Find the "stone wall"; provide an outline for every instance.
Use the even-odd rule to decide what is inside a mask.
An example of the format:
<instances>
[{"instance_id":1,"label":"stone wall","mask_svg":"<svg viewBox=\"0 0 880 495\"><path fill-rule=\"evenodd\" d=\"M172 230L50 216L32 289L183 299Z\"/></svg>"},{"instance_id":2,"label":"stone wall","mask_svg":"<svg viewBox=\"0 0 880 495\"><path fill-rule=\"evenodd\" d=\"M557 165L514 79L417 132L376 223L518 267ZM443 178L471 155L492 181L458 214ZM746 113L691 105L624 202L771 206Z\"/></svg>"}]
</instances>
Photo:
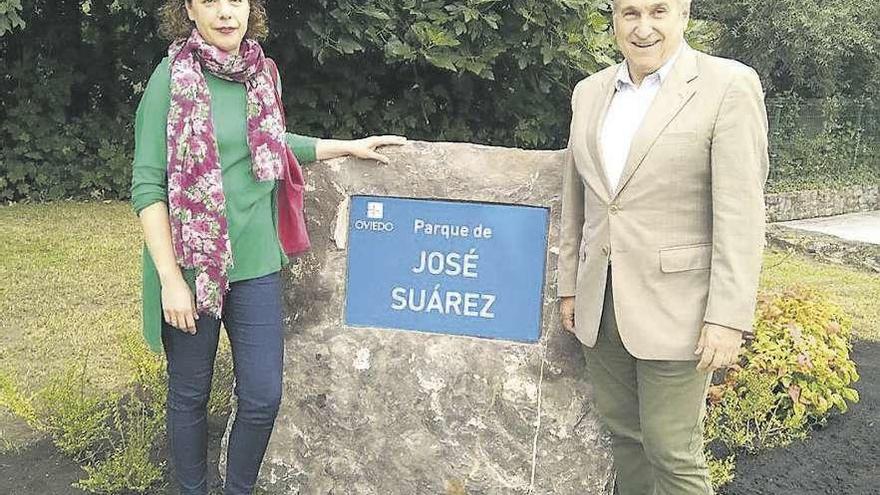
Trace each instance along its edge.
<instances>
[{"instance_id":1,"label":"stone wall","mask_svg":"<svg viewBox=\"0 0 880 495\"><path fill-rule=\"evenodd\" d=\"M871 186L853 186L831 190L818 190L771 193L766 195L767 214L770 222L777 222L829 216L866 211L880 210L880 184Z\"/></svg>"},{"instance_id":2,"label":"stone wall","mask_svg":"<svg viewBox=\"0 0 880 495\"><path fill-rule=\"evenodd\" d=\"M260 485L270 493L361 495L509 494L584 495L608 493L612 477L607 442L592 406L579 343L559 327L555 290L555 276L563 152L524 151L463 144L433 144L413 142L400 149L387 151L393 162L389 166L346 158L307 167L307 211L314 248L287 272L284 398L261 474ZM533 345L413 332L348 328L343 324L348 200L354 194L483 201L549 206L551 211L541 342Z\"/></svg>"}]
</instances>

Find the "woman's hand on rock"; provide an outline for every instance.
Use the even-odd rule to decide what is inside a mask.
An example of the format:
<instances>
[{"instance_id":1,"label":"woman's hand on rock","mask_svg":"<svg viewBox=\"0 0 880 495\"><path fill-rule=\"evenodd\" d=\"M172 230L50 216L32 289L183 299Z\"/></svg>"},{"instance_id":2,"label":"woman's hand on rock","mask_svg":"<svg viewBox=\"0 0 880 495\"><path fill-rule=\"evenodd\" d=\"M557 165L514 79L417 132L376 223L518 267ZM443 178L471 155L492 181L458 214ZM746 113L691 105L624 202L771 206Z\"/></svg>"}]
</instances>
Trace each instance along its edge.
<instances>
[{"instance_id":1,"label":"woman's hand on rock","mask_svg":"<svg viewBox=\"0 0 880 495\"><path fill-rule=\"evenodd\" d=\"M382 136L373 136L361 139L349 140L319 139L316 144L316 156L317 160L326 160L339 157L348 156L352 156L367 160L376 160L382 163L389 163L388 157L376 152L377 148L385 146L399 146L404 144L408 141L404 136L384 135Z\"/></svg>"},{"instance_id":2,"label":"woman's hand on rock","mask_svg":"<svg viewBox=\"0 0 880 495\"><path fill-rule=\"evenodd\" d=\"M406 143L407 138L400 136L386 135L380 136L373 136L361 139L353 140L350 143L349 154L362 159L375 160L385 164L389 163L389 159L385 156L375 151L377 148L385 146L399 146Z\"/></svg>"}]
</instances>

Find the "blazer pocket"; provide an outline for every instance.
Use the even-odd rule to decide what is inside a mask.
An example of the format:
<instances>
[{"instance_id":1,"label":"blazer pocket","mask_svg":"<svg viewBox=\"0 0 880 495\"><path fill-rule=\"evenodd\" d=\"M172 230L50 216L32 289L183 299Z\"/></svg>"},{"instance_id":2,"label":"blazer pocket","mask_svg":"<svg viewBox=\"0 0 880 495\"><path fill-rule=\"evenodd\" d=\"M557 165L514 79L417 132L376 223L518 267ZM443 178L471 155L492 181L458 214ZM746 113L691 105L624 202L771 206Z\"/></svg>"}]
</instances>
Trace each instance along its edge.
<instances>
[{"instance_id":1,"label":"blazer pocket","mask_svg":"<svg viewBox=\"0 0 880 495\"><path fill-rule=\"evenodd\" d=\"M695 270L709 269L711 265L712 249L712 243L701 244L666 248L659 250L660 262L660 268L663 273L672 273Z\"/></svg>"},{"instance_id":2,"label":"blazer pocket","mask_svg":"<svg viewBox=\"0 0 880 495\"><path fill-rule=\"evenodd\" d=\"M706 161L708 149L705 142L701 141L696 132L691 131L661 132L653 146L653 160L673 166L673 170L663 175L669 176L665 180L677 182L682 180L681 174L693 167L681 167L680 165L686 163L702 163Z\"/></svg>"},{"instance_id":3,"label":"blazer pocket","mask_svg":"<svg viewBox=\"0 0 880 495\"><path fill-rule=\"evenodd\" d=\"M657 142L664 144L668 143L670 144L693 143L697 142L697 131L670 131L668 132L661 132L659 136L657 136Z\"/></svg>"},{"instance_id":4,"label":"blazer pocket","mask_svg":"<svg viewBox=\"0 0 880 495\"><path fill-rule=\"evenodd\" d=\"M676 131L672 132L663 132L657 137L656 144L659 145L677 145L696 144L698 141L698 134L694 131Z\"/></svg>"}]
</instances>

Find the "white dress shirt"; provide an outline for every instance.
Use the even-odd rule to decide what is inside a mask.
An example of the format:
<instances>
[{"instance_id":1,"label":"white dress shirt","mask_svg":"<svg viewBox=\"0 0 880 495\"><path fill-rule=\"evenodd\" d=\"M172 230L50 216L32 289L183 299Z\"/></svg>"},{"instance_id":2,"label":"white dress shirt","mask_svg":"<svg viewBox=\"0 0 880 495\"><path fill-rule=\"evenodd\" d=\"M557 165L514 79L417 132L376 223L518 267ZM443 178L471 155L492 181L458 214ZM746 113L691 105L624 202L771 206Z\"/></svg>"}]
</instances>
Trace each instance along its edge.
<instances>
[{"instance_id":1,"label":"white dress shirt","mask_svg":"<svg viewBox=\"0 0 880 495\"><path fill-rule=\"evenodd\" d=\"M632 142L663 82L686 45L683 42L681 48L660 69L644 78L640 86L636 86L630 76L627 64L624 60L619 66L615 82L616 89L604 121L600 137L600 144L605 172L612 192L616 191L628 158Z\"/></svg>"}]
</instances>

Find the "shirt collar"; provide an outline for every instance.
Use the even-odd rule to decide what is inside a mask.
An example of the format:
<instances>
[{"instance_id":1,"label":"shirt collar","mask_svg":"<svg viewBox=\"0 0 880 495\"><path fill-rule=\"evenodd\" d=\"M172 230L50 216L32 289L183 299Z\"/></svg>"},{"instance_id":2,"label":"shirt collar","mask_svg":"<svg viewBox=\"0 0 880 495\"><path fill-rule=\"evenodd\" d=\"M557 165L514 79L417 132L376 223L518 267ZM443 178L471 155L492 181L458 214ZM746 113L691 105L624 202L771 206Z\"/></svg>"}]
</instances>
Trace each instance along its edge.
<instances>
[{"instance_id":1,"label":"shirt collar","mask_svg":"<svg viewBox=\"0 0 880 495\"><path fill-rule=\"evenodd\" d=\"M687 43L683 42L678 50L663 66L653 73L648 75L642 83L651 78L657 78L659 85L663 83L671 71L675 63L687 46ZM636 88L635 84L631 78L625 59L619 66L615 80L615 85L617 92L627 85Z\"/></svg>"}]
</instances>

